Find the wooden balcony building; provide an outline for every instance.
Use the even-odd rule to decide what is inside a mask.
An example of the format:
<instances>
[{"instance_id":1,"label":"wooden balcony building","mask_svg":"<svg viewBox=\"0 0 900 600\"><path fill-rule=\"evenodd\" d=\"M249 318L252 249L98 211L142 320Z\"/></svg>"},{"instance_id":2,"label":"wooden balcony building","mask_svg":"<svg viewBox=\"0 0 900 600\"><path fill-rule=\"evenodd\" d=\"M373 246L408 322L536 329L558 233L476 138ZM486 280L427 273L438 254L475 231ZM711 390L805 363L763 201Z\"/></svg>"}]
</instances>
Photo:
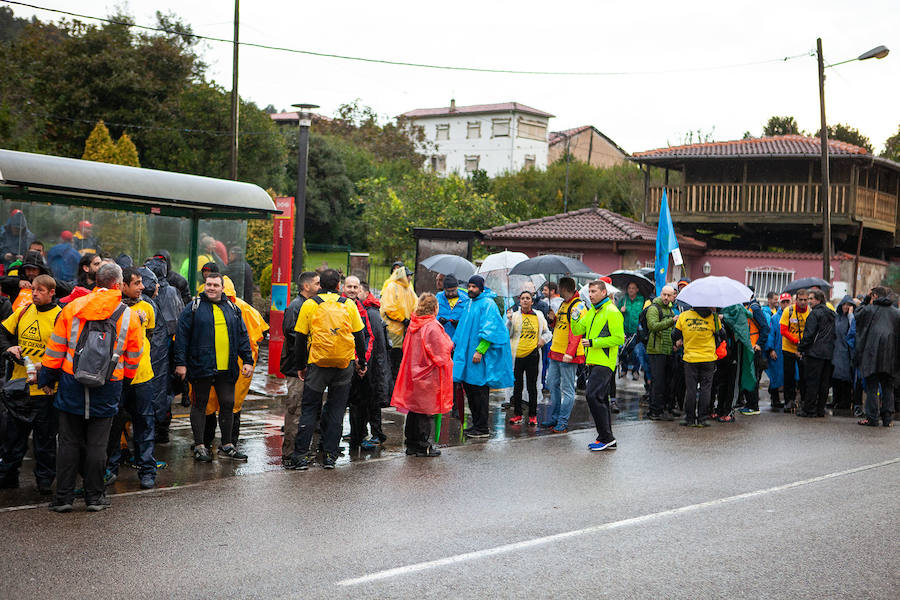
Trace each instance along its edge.
<instances>
[{"instance_id":1,"label":"wooden balcony building","mask_svg":"<svg viewBox=\"0 0 900 600\"><path fill-rule=\"evenodd\" d=\"M712 248L815 250L821 251L823 209L821 195L821 159L819 138L789 135L735 141L705 143L659 149L635 153L631 158L645 169L645 220L651 223L657 223L664 186L674 223L679 232L706 240ZM856 252L861 233L863 254L884 258L900 253L898 202L900 198L900 164L868 153L865 148L834 140L829 142L829 157L832 234L836 251ZM665 185L649 185L651 167L663 169Z\"/></svg>"}]
</instances>

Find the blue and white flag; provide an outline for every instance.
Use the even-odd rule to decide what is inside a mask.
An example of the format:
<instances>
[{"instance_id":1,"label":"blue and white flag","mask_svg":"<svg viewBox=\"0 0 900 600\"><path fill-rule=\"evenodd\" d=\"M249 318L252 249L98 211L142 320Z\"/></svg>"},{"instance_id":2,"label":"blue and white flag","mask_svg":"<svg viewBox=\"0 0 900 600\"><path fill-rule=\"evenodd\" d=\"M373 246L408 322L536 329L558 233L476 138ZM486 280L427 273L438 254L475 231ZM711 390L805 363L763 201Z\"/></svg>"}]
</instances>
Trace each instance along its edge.
<instances>
[{"instance_id":1,"label":"blue and white flag","mask_svg":"<svg viewBox=\"0 0 900 600\"><path fill-rule=\"evenodd\" d=\"M672 221L668 205L666 191L664 187L660 208L656 246L655 272L656 293L658 297L668 280L669 260L669 255L673 253L674 264L679 266L683 263Z\"/></svg>"}]
</instances>

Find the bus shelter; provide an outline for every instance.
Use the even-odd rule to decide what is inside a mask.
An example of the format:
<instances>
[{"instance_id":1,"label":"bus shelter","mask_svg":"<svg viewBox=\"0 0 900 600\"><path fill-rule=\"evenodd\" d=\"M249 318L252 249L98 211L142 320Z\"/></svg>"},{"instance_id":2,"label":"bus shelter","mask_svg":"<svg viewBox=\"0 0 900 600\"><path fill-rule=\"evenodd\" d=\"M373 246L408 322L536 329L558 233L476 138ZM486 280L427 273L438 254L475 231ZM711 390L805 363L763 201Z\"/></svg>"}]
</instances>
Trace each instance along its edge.
<instances>
[{"instance_id":1,"label":"bus shelter","mask_svg":"<svg viewBox=\"0 0 900 600\"><path fill-rule=\"evenodd\" d=\"M199 270L205 262L216 262L226 274L230 257L243 257L246 246L247 219L267 218L278 211L270 195L260 187L247 183L162 171L0 149L0 223L21 225L24 215L25 227L12 234L40 240L47 251L59 243L76 243L87 236L102 253L115 257L123 253L130 255L138 265L161 250L168 250L173 268L188 279L192 290L196 290ZM232 277L239 295L243 292L243 277ZM9 238L9 227L4 227L4 237Z\"/></svg>"}]
</instances>

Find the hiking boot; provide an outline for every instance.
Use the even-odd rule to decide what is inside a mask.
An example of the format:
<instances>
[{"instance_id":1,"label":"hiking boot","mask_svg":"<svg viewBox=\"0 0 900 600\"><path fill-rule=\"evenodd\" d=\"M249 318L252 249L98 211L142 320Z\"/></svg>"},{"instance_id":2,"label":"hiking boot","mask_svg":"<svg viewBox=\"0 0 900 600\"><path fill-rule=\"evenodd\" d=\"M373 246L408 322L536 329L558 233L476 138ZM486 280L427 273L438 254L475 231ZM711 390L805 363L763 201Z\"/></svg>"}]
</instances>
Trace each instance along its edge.
<instances>
[{"instance_id":1,"label":"hiking boot","mask_svg":"<svg viewBox=\"0 0 900 600\"><path fill-rule=\"evenodd\" d=\"M87 511L92 512L98 512L106 509L111 506L111 501L104 495L97 500L91 503L87 504Z\"/></svg>"},{"instance_id":2,"label":"hiking boot","mask_svg":"<svg viewBox=\"0 0 900 600\"><path fill-rule=\"evenodd\" d=\"M155 487L156 483L156 479L154 475L150 474L140 476L140 485L141 489L151 489Z\"/></svg>"},{"instance_id":3,"label":"hiking boot","mask_svg":"<svg viewBox=\"0 0 900 600\"><path fill-rule=\"evenodd\" d=\"M335 469L336 465L337 455L335 454L326 454L323 461L323 468L327 470L331 470Z\"/></svg>"},{"instance_id":4,"label":"hiking boot","mask_svg":"<svg viewBox=\"0 0 900 600\"><path fill-rule=\"evenodd\" d=\"M213 460L207 448L203 445L199 445L194 447L193 453L193 457L195 461L208 463Z\"/></svg>"},{"instance_id":5,"label":"hiking boot","mask_svg":"<svg viewBox=\"0 0 900 600\"><path fill-rule=\"evenodd\" d=\"M307 456L303 456L298 458L292 456L282 461L282 467L288 470L308 470L311 462L311 457Z\"/></svg>"},{"instance_id":6,"label":"hiking boot","mask_svg":"<svg viewBox=\"0 0 900 600\"><path fill-rule=\"evenodd\" d=\"M237 450L233 444L230 445L219 447L217 452L218 456L236 461L246 462L248 459L247 455Z\"/></svg>"},{"instance_id":7,"label":"hiking boot","mask_svg":"<svg viewBox=\"0 0 900 600\"><path fill-rule=\"evenodd\" d=\"M73 508L72 504L63 502L57 500L50 504L48 508L50 511L58 513L67 513L72 512Z\"/></svg>"}]
</instances>

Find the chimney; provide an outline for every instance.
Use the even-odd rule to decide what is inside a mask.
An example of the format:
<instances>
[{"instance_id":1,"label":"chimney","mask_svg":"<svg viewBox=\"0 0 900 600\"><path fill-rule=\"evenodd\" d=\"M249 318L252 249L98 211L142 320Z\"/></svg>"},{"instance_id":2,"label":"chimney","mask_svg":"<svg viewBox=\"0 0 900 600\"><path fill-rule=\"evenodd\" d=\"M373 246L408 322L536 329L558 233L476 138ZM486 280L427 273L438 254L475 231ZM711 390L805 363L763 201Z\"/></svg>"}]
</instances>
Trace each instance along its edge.
<instances>
[{"instance_id":1,"label":"chimney","mask_svg":"<svg viewBox=\"0 0 900 600\"><path fill-rule=\"evenodd\" d=\"M456 111L456 106L455 99L452 98L450 102L449 112L451 112L451 113Z\"/></svg>"}]
</instances>

